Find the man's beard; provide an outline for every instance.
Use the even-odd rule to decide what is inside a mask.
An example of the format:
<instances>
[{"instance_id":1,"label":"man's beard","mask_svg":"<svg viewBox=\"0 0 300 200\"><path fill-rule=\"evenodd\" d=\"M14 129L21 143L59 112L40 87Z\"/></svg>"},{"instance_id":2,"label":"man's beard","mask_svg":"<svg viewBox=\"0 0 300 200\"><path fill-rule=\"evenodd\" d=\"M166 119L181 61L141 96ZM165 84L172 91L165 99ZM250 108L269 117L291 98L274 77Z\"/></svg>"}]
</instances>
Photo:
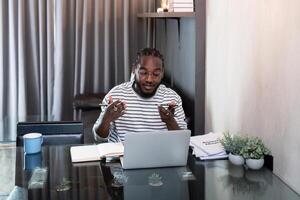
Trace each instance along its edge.
<instances>
[{"instance_id":1,"label":"man's beard","mask_svg":"<svg viewBox=\"0 0 300 200\"><path fill-rule=\"evenodd\" d=\"M148 93L143 92L141 87L140 84L135 81L133 81L132 87L134 91L142 97L145 98L150 98L154 96L156 92L158 87L159 87L160 83L157 85L153 91L154 92Z\"/></svg>"}]
</instances>

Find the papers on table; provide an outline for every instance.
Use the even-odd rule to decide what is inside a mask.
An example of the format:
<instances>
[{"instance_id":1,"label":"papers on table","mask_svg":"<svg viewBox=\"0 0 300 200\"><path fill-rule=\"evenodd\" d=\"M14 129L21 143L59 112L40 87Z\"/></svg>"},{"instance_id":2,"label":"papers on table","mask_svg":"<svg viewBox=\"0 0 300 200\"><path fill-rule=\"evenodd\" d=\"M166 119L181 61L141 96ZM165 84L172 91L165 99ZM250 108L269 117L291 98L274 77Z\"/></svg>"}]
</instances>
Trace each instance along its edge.
<instances>
[{"instance_id":1,"label":"papers on table","mask_svg":"<svg viewBox=\"0 0 300 200\"><path fill-rule=\"evenodd\" d=\"M217 159L224 158L228 157L219 139L222 137L223 133L212 133L212 132L204 135L192 136L190 140L190 145L193 149L193 155L200 158L202 160Z\"/></svg>"}]
</instances>

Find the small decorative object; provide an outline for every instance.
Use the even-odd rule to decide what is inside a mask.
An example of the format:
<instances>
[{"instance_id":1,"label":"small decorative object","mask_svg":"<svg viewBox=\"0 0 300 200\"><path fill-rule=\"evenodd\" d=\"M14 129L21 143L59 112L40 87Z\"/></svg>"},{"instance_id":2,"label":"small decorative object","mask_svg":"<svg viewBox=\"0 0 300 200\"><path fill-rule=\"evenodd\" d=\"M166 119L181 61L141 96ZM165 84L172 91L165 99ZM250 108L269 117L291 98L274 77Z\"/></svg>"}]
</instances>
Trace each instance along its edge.
<instances>
[{"instance_id":1,"label":"small decorative object","mask_svg":"<svg viewBox=\"0 0 300 200\"><path fill-rule=\"evenodd\" d=\"M163 185L162 178L159 174L155 173L151 174L148 178L148 184L151 186L159 186Z\"/></svg>"},{"instance_id":2,"label":"small decorative object","mask_svg":"<svg viewBox=\"0 0 300 200\"><path fill-rule=\"evenodd\" d=\"M162 13L163 12L163 8L157 8L157 13Z\"/></svg>"},{"instance_id":3,"label":"small decorative object","mask_svg":"<svg viewBox=\"0 0 300 200\"><path fill-rule=\"evenodd\" d=\"M246 145L242 148L241 152L243 156L246 160L246 164L250 169L257 170L261 168L263 166L264 162L264 156L266 155L270 155L271 153L271 151L264 145L262 140L257 137L253 138L248 138Z\"/></svg>"},{"instance_id":4,"label":"small decorative object","mask_svg":"<svg viewBox=\"0 0 300 200\"><path fill-rule=\"evenodd\" d=\"M237 165L243 165L244 163L244 159L241 152L242 148L243 148L247 141L247 138L237 135L231 135L227 132L223 134L225 135L224 136L220 141L227 153L228 151L229 155L229 159L232 164Z\"/></svg>"},{"instance_id":5,"label":"small decorative object","mask_svg":"<svg viewBox=\"0 0 300 200\"><path fill-rule=\"evenodd\" d=\"M163 10L163 12L168 12L169 6L169 0L161 0L161 7Z\"/></svg>"}]
</instances>

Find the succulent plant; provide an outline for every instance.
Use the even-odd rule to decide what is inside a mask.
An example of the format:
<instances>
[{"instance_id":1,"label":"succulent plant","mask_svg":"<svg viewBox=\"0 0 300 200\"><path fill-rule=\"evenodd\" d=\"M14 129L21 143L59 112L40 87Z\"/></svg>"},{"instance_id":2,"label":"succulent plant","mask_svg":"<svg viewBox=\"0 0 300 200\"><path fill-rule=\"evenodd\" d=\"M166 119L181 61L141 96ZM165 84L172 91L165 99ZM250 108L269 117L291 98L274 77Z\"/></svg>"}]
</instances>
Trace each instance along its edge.
<instances>
[{"instance_id":1,"label":"succulent plant","mask_svg":"<svg viewBox=\"0 0 300 200\"><path fill-rule=\"evenodd\" d=\"M241 153L245 159L260 159L264 158L265 155L270 155L271 153L271 151L264 145L262 140L260 138L256 137L254 138L248 138L246 143L244 147L242 148Z\"/></svg>"},{"instance_id":2,"label":"succulent plant","mask_svg":"<svg viewBox=\"0 0 300 200\"><path fill-rule=\"evenodd\" d=\"M228 153L231 153L235 155L242 155L242 153L241 151L246 144L247 142L247 137L242 136L238 135L232 135L228 133L230 132L225 132L222 139L220 139L220 141L224 148Z\"/></svg>"}]
</instances>

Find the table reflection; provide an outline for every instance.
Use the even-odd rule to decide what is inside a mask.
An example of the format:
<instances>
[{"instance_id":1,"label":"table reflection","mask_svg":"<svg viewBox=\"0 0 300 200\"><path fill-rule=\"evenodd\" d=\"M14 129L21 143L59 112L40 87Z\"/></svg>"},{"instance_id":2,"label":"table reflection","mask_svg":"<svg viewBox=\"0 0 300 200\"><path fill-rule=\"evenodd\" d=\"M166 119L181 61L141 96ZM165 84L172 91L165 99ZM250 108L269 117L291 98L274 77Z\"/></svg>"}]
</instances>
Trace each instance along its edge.
<instances>
[{"instance_id":1,"label":"table reflection","mask_svg":"<svg viewBox=\"0 0 300 200\"><path fill-rule=\"evenodd\" d=\"M189 186L197 182L197 181L194 175L188 167L181 167L161 168L126 170L122 169L119 163L107 163L102 166L102 170L106 177L106 183L107 187L112 199L122 199L127 200L138 199L142 199L146 200L155 199L190 200L190 191Z\"/></svg>"},{"instance_id":2,"label":"table reflection","mask_svg":"<svg viewBox=\"0 0 300 200\"><path fill-rule=\"evenodd\" d=\"M285 199L294 200L298 200L300 199L299 195L294 192L283 182L269 170L267 168L263 168L259 170L250 170L243 166L237 166L233 165L226 160L221 161L214 161L201 163L205 168L205 192L206 196L205 199L210 199L239 200L241 199L246 200L250 200L254 199L259 200L266 200L270 199L277 200Z\"/></svg>"},{"instance_id":3,"label":"table reflection","mask_svg":"<svg viewBox=\"0 0 300 200\"><path fill-rule=\"evenodd\" d=\"M124 200L137 199L142 199L146 200L155 199L159 199L186 200L190 199L189 194L189 189L188 182L195 179L192 173L185 167L183 168L158 168L154 169L132 170L124 170L124 176L126 181L124 181Z\"/></svg>"},{"instance_id":4,"label":"table reflection","mask_svg":"<svg viewBox=\"0 0 300 200\"><path fill-rule=\"evenodd\" d=\"M31 171L35 169L36 168L41 168L42 164L42 154L40 151L39 153L31 154L24 154L24 169L27 170Z\"/></svg>"}]
</instances>

